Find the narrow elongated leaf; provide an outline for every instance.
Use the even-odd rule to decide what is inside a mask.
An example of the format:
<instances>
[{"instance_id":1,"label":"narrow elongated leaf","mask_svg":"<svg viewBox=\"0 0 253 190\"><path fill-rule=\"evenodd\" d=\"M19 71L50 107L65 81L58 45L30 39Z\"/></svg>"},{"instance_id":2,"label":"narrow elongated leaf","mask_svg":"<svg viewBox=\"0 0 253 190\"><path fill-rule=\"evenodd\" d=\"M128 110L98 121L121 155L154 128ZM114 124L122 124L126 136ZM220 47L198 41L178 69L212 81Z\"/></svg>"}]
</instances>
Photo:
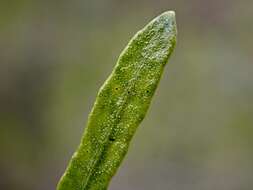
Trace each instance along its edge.
<instances>
[{"instance_id":1,"label":"narrow elongated leaf","mask_svg":"<svg viewBox=\"0 0 253 190\"><path fill-rule=\"evenodd\" d=\"M176 41L176 30L175 13L172 11L167 11L153 20L135 35L121 54L113 71L99 91L93 108L89 116L87 126L78 149L74 154L68 166L57 187L58 190L106 190L110 181L123 159L128 149L130 141L138 126L143 119L148 109L153 95L161 77L163 70L174 48Z\"/></svg>"}]
</instances>

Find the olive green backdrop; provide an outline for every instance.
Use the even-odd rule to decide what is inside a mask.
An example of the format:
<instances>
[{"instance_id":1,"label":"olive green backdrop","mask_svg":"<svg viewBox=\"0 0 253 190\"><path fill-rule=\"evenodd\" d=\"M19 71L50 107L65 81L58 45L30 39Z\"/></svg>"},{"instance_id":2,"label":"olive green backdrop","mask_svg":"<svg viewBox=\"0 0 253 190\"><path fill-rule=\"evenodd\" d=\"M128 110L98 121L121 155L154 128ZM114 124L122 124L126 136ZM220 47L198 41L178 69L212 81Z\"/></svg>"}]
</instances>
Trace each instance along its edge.
<instances>
[{"instance_id":1,"label":"olive green backdrop","mask_svg":"<svg viewBox=\"0 0 253 190\"><path fill-rule=\"evenodd\" d=\"M109 0L105 1L91 0L42 0L38 1L26 0L1 0L0 5L0 190L53 190L66 167L68 161L79 143L87 118L98 90L111 71L120 53L131 37L149 21L162 12L169 9L176 10L178 29L178 43L175 51L170 60L146 118L137 131L125 160L110 186L110 190L199 190L253 190L253 44L253 24L252 20L253 0L145 0Z\"/></svg>"}]
</instances>

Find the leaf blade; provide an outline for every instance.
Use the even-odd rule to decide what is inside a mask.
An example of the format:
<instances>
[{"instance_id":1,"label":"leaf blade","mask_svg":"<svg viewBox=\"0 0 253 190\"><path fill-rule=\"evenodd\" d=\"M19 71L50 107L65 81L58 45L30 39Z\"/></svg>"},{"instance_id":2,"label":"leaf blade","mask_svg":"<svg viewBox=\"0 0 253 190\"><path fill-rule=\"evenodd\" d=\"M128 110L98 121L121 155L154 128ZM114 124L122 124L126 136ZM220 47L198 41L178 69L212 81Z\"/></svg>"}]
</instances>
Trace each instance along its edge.
<instances>
[{"instance_id":1,"label":"leaf blade","mask_svg":"<svg viewBox=\"0 0 253 190\"><path fill-rule=\"evenodd\" d=\"M88 122L79 148L73 156L67 169L60 181L57 188L59 190L97 190L106 189L113 175L114 175L128 150L129 144L132 137L138 126L145 116L150 104L152 98L159 82L164 68L175 46L177 33L176 29L175 14L173 11L167 11L153 20L133 37L121 54L115 67L112 73L100 89L93 108L89 116Z\"/></svg>"}]
</instances>

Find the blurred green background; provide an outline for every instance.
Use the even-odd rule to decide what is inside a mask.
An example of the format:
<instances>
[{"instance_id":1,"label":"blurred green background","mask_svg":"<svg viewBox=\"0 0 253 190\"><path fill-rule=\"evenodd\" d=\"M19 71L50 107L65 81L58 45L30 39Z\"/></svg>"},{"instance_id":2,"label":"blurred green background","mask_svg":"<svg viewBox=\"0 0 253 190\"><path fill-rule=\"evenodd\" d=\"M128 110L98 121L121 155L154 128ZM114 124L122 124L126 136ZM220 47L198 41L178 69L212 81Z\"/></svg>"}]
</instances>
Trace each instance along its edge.
<instances>
[{"instance_id":1,"label":"blurred green background","mask_svg":"<svg viewBox=\"0 0 253 190\"><path fill-rule=\"evenodd\" d=\"M174 190L253 190L253 184L253 44L253 23L252 19L253 7L253 0L173 0L130 0L126 1L114 0L100 1L70 0L0 0L0 181L0 190L53 190L64 170L73 152L78 145L90 110L98 90L111 71L120 53L131 37L154 17L166 10L175 10L177 15L178 33L178 43L175 51L167 66L159 87L147 116L139 128L133 140L128 154L110 186L110 190L155 190L159 189Z\"/></svg>"}]
</instances>

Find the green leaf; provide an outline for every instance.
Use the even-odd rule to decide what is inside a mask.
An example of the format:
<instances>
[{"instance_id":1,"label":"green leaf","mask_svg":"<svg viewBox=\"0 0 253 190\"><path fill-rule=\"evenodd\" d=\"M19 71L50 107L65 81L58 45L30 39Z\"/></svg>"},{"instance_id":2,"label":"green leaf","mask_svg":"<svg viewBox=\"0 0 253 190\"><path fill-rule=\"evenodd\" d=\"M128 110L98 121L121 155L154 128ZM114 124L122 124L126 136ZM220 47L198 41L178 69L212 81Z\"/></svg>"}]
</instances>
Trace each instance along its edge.
<instances>
[{"instance_id":1,"label":"green leaf","mask_svg":"<svg viewBox=\"0 0 253 190\"><path fill-rule=\"evenodd\" d=\"M161 77L164 68L174 48L176 41L176 28L175 13L172 11L167 11L154 19L134 36L121 54L116 65L111 74L99 91L93 108L89 116L87 126L80 144L77 150L72 157L68 166L57 187L57 190L106 190L112 177L114 175L128 150L129 144L138 126L145 116L150 104L153 95Z\"/></svg>"}]
</instances>

